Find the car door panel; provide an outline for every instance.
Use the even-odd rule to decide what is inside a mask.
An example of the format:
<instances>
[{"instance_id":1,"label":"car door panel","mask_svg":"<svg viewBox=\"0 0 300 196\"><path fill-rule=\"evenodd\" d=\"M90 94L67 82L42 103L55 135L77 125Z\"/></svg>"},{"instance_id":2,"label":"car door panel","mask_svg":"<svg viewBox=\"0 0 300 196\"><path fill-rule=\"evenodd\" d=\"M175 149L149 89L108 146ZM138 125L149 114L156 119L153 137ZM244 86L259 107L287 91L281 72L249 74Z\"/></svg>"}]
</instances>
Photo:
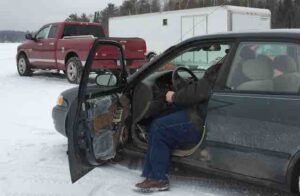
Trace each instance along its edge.
<instances>
[{"instance_id":1,"label":"car door panel","mask_svg":"<svg viewBox=\"0 0 300 196\"><path fill-rule=\"evenodd\" d=\"M114 95L105 96L101 98L93 99L88 101L88 116L89 126L91 127L93 140L93 148L96 160L106 160L110 159L114 157L119 143L120 135L121 131L124 126L124 123L122 123L128 114L128 110L123 106L119 102L119 95L113 94Z\"/></svg>"},{"instance_id":2,"label":"car door panel","mask_svg":"<svg viewBox=\"0 0 300 196\"><path fill-rule=\"evenodd\" d=\"M124 54L122 45L114 41L100 40L95 40L92 48L88 56L87 61L82 74L82 78L79 86L77 99L72 105L67 118L68 152L69 164L72 182L76 181L93 169L93 168L102 164L106 161L115 157L119 144L123 142L124 131L127 131L125 122L129 113L130 102L126 95L123 94L123 88L122 82L126 82L126 73L124 61ZM103 77L108 79L107 83L100 83L105 84L109 86L102 86L94 84L93 81L98 81L98 76L103 75L103 70L99 73L91 71L92 64L98 47L103 45L116 46L120 52L120 59L122 71L118 78L115 77L116 82L111 84L113 72L109 77Z\"/></svg>"},{"instance_id":3,"label":"car door panel","mask_svg":"<svg viewBox=\"0 0 300 196\"><path fill-rule=\"evenodd\" d=\"M299 141L300 133L300 124L299 120L300 116L296 111L300 108L300 99L295 97L272 95L268 95L229 93L214 93L211 98L208 109L207 124L207 137L208 149L210 156L210 166L216 168L227 170L244 175L283 182L285 179L285 173L287 169L288 162L295 149L299 149L300 145Z\"/></svg>"},{"instance_id":4,"label":"car door panel","mask_svg":"<svg viewBox=\"0 0 300 196\"><path fill-rule=\"evenodd\" d=\"M125 120L128 116L129 112L129 100L120 94L112 94L103 96L93 99L87 101L84 107L87 111L81 110L81 118L77 120L78 124L75 125L77 128L70 132L69 145L69 154L70 164L70 168L72 176L72 181L74 182L96 166L100 165L105 161L114 158L121 139L122 132L125 128ZM85 157L86 160L80 158L80 156ZM74 146L78 146L78 148L74 148ZM76 143L73 141L79 141ZM77 162L77 164L73 163Z\"/></svg>"}]
</instances>

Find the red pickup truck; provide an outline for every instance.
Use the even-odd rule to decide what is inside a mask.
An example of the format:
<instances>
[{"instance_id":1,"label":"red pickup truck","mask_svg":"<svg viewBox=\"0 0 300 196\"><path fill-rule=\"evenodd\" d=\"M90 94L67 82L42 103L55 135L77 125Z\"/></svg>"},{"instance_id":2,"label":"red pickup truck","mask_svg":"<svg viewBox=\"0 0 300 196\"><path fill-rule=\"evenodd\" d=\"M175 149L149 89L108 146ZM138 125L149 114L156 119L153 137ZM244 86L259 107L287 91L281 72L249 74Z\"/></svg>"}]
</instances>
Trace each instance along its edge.
<instances>
[{"instance_id":1,"label":"red pickup truck","mask_svg":"<svg viewBox=\"0 0 300 196\"><path fill-rule=\"evenodd\" d=\"M27 41L18 47L17 56L17 66L19 75L24 76L32 75L33 70L37 69L52 70L63 70L69 82L74 83L79 83L82 68L85 64L86 59L95 39L99 38L113 40L119 42L123 45L126 64L130 71L140 68L146 61L145 55L147 51L145 40L138 38L107 38L101 25L96 23L76 22L62 22L44 25L35 35L27 34L26 37ZM118 70L119 58L111 48L107 47L103 47L99 51L92 67L96 70L100 68L105 69Z\"/></svg>"}]
</instances>

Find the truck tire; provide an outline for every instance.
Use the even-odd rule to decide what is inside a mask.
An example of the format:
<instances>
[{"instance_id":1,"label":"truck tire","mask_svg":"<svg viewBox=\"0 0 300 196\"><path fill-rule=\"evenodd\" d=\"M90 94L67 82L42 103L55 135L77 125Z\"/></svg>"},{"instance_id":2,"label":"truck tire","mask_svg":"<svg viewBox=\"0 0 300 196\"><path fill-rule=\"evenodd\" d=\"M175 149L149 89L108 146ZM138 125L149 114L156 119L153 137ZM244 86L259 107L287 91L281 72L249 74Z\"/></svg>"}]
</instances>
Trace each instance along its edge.
<instances>
[{"instance_id":1,"label":"truck tire","mask_svg":"<svg viewBox=\"0 0 300 196\"><path fill-rule=\"evenodd\" d=\"M32 74L32 70L31 70L29 62L25 54L20 54L18 57L17 65L17 69L20 76L31 76Z\"/></svg>"},{"instance_id":2,"label":"truck tire","mask_svg":"<svg viewBox=\"0 0 300 196\"><path fill-rule=\"evenodd\" d=\"M81 77L82 73L82 64L79 58L77 57L71 57L67 62L66 67L66 71L65 73L67 78L69 82L75 84L79 84L80 82Z\"/></svg>"}]
</instances>

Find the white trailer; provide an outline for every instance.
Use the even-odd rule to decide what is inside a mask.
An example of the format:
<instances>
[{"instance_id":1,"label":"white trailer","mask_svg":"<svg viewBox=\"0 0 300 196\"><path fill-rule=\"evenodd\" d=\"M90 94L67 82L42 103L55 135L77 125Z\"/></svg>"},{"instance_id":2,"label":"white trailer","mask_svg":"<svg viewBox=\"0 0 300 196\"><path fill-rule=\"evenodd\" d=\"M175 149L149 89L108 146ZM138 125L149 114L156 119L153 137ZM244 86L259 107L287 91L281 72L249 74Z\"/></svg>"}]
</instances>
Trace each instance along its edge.
<instances>
[{"instance_id":1,"label":"white trailer","mask_svg":"<svg viewBox=\"0 0 300 196\"><path fill-rule=\"evenodd\" d=\"M139 37L145 39L148 47L148 52L153 51L158 54L162 52L171 46L179 42L195 36L222 32L233 31L264 30L271 29L271 12L266 9L249 8L245 7L231 6L217 6L215 7L211 7L181 10L163 12L137 15L110 18L109 23L109 37Z\"/></svg>"}]
</instances>

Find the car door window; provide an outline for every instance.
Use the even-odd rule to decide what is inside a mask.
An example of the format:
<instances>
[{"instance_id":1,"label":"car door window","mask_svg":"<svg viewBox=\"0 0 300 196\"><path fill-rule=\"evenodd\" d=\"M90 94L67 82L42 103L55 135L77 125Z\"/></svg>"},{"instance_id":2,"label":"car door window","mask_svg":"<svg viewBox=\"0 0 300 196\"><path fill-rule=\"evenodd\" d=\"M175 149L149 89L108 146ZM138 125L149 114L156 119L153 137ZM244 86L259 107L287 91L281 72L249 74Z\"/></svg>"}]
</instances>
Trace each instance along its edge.
<instances>
[{"instance_id":1,"label":"car door window","mask_svg":"<svg viewBox=\"0 0 300 196\"><path fill-rule=\"evenodd\" d=\"M226 85L229 89L243 91L247 91L270 92L279 93L283 92L288 93L299 93L300 84L299 61L296 57L299 56L300 46L298 44L274 42L244 42L239 45L233 61Z\"/></svg>"},{"instance_id":2,"label":"car door window","mask_svg":"<svg viewBox=\"0 0 300 196\"><path fill-rule=\"evenodd\" d=\"M57 25L52 25L49 32L48 38L55 38L57 33L58 28Z\"/></svg>"},{"instance_id":3,"label":"car door window","mask_svg":"<svg viewBox=\"0 0 300 196\"><path fill-rule=\"evenodd\" d=\"M38 32L36 36L36 39L40 40L45 39L49 38L48 37L49 32L50 28L50 26L46 26L48 27L45 27Z\"/></svg>"}]
</instances>

